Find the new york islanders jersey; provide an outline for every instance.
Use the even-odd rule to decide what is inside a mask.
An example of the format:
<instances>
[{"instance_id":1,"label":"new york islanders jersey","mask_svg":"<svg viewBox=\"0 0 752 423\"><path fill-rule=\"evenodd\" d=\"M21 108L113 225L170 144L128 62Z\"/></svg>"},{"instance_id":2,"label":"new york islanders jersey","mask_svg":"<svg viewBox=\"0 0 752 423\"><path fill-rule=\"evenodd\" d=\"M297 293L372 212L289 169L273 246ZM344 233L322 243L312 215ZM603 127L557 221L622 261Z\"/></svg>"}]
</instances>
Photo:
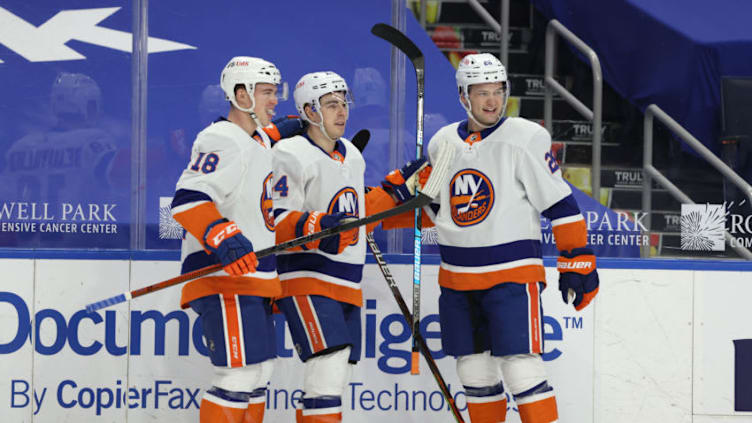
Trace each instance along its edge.
<instances>
[{"instance_id":1,"label":"new york islanders jersey","mask_svg":"<svg viewBox=\"0 0 752 423\"><path fill-rule=\"evenodd\" d=\"M527 282L546 281L542 260L540 214L551 219L558 249L563 250L586 246L586 226L570 188L563 179L558 165L550 150L551 142L548 132L537 124L521 118L507 118L495 126L479 132L468 133L466 120L445 126L432 137L429 144L429 156L434 163L441 147L447 144L456 150L455 160L450 169L448 183L441 188L437 205L433 205L428 211L437 228L441 259L439 282L441 286L457 290L486 289L503 282Z\"/></svg>"},{"instance_id":2,"label":"new york islanders jersey","mask_svg":"<svg viewBox=\"0 0 752 423\"><path fill-rule=\"evenodd\" d=\"M337 142L335 150L331 155L322 149L305 136L296 136L279 142L274 148L274 168L275 182L273 195L276 221L280 232L286 230L283 226L294 226L293 219L286 219L291 213L301 211L317 211L327 213L344 212L357 218L365 216L364 182L365 162L359 151L347 140L342 138ZM358 238L340 254L332 255L319 250L289 251L277 254L278 268L284 297L298 295L322 295L336 300L362 306L362 294L360 285L365 257L365 227L360 227Z\"/></svg>"},{"instance_id":3,"label":"new york islanders jersey","mask_svg":"<svg viewBox=\"0 0 752 423\"><path fill-rule=\"evenodd\" d=\"M207 253L198 237L202 237L207 222L214 220L214 216L207 216L219 212L218 217L223 217L235 222L246 238L250 240L255 251L275 245L272 194L272 154L270 141L263 131L259 131L252 137L234 123L224 120L214 123L198 134L192 148L191 161L183 172L177 184L175 197L172 204L173 215L187 230L182 246L182 273L189 272L219 262L217 257ZM182 295L181 304L184 308L191 300L218 293L274 297L281 293L276 267L276 261L274 255L260 258L256 271L240 277L230 276L223 270L185 285ZM194 228L192 222L204 222Z\"/></svg>"}]
</instances>

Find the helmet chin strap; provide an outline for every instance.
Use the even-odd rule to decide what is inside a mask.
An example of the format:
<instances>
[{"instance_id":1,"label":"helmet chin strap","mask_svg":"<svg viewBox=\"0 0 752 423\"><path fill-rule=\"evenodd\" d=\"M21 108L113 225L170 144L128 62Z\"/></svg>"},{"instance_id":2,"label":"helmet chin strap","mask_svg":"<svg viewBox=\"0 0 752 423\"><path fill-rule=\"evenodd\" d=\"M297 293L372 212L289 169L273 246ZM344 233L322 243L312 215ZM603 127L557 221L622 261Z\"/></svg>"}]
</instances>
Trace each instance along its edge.
<instances>
[{"instance_id":1,"label":"helmet chin strap","mask_svg":"<svg viewBox=\"0 0 752 423\"><path fill-rule=\"evenodd\" d=\"M256 125L258 130L264 127L261 123L256 114L254 110L255 108L255 99L253 93L255 87L251 88L250 84L244 84L247 92L249 96L251 103L250 108L244 108L239 105L234 97L230 99L231 103L239 110L248 113L249 115Z\"/></svg>"},{"instance_id":2,"label":"helmet chin strap","mask_svg":"<svg viewBox=\"0 0 752 423\"><path fill-rule=\"evenodd\" d=\"M339 139L338 138L334 138L329 135L325 128L324 123L324 119L322 114L319 109L317 112L321 119L321 123L313 123L314 125L318 127L327 138L332 141L335 142Z\"/></svg>"},{"instance_id":3,"label":"helmet chin strap","mask_svg":"<svg viewBox=\"0 0 752 423\"><path fill-rule=\"evenodd\" d=\"M483 129L487 129L493 127L499 123L503 117L504 113L506 109L506 99L505 97L504 105L500 114L496 121L490 125L486 125L482 123L477 120L472 112L472 105L469 100L467 94L465 94L465 99L467 103L467 107L462 101L461 103L467 114L469 119L470 119L477 125Z\"/></svg>"},{"instance_id":4,"label":"helmet chin strap","mask_svg":"<svg viewBox=\"0 0 752 423\"><path fill-rule=\"evenodd\" d=\"M499 115L498 119L494 123L490 125L486 125L482 123L477 120L472 112L472 107L470 103L468 101L468 105L465 109L467 113L469 119L470 119L477 125L483 129L487 129L492 127L496 125L502 119L503 115L503 111Z\"/></svg>"}]
</instances>

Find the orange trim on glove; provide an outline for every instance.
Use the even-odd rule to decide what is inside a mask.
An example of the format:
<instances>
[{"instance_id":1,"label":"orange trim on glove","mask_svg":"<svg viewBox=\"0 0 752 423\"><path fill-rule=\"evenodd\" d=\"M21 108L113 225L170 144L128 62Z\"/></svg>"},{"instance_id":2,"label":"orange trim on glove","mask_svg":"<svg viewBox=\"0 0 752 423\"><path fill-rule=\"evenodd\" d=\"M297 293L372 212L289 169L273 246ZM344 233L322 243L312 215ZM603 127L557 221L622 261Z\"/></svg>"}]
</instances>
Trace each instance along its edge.
<instances>
[{"instance_id":1,"label":"orange trim on glove","mask_svg":"<svg viewBox=\"0 0 752 423\"><path fill-rule=\"evenodd\" d=\"M592 302L592 301L596 296L599 290L599 287L594 290L594 291L587 293L583 293L583 298L579 306L575 306L575 310L577 311L581 311L583 309Z\"/></svg>"}]
</instances>

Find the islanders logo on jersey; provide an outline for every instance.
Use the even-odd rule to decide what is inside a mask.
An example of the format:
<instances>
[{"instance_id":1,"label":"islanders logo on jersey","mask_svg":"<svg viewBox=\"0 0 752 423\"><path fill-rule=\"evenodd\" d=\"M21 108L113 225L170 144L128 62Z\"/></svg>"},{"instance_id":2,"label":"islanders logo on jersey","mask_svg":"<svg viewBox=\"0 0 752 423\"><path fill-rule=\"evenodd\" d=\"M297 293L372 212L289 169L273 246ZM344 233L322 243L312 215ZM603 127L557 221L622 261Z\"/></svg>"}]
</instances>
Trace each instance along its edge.
<instances>
[{"instance_id":1,"label":"islanders logo on jersey","mask_svg":"<svg viewBox=\"0 0 752 423\"><path fill-rule=\"evenodd\" d=\"M470 226L482 222L489 214L494 202L494 190L489 178L477 169L463 169L458 172L452 177L449 188L450 192L451 218L459 226Z\"/></svg>"},{"instance_id":2,"label":"islanders logo on jersey","mask_svg":"<svg viewBox=\"0 0 752 423\"><path fill-rule=\"evenodd\" d=\"M270 172L263 181L262 188L262 193L260 199L260 207L262 215L264 218L266 228L270 231L274 231L275 226L275 222L273 214L273 203L272 199L273 181L273 174Z\"/></svg>"},{"instance_id":3,"label":"islanders logo on jersey","mask_svg":"<svg viewBox=\"0 0 752 423\"><path fill-rule=\"evenodd\" d=\"M356 218L359 218L359 205L357 191L352 187L346 187L339 190L333 197L328 206L328 213L334 213L343 212ZM357 244L359 238L357 235L350 244L351 245Z\"/></svg>"}]
</instances>

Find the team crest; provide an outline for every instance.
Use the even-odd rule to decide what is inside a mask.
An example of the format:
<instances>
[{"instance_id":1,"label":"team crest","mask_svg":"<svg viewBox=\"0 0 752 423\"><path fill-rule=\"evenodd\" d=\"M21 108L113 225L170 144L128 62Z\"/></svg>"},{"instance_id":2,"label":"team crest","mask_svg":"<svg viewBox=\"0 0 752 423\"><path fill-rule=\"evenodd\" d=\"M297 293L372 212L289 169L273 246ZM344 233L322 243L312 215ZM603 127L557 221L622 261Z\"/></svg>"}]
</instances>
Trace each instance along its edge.
<instances>
[{"instance_id":1,"label":"team crest","mask_svg":"<svg viewBox=\"0 0 752 423\"><path fill-rule=\"evenodd\" d=\"M488 215L494 203L494 192L493 187L488 177L481 172L475 169L463 169L456 173L451 180L450 185L450 195L451 215L453 222L459 226L470 226L482 222Z\"/></svg>"},{"instance_id":2,"label":"team crest","mask_svg":"<svg viewBox=\"0 0 752 423\"><path fill-rule=\"evenodd\" d=\"M357 191L351 187L344 187L335 194L328 207L328 213L334 213L343 212L356 218L359 218L359 205ZM358 236L356 236L350 245L355 245L358 241Z\"/></svg>"},{"instance_id":3,"label":"team crest","mask_svg":"<svg viewBox=\"0 0 752 423\"><path fill-rule=\"evenodd\" d=\"M260 207L262 215L264 218L266 228L270 231L274 231L275 225L273 211L272 191L273 187L273 174L270 172L264 180L262 187L262 194L260 200Z\"/></svg>"}]
</instances>

